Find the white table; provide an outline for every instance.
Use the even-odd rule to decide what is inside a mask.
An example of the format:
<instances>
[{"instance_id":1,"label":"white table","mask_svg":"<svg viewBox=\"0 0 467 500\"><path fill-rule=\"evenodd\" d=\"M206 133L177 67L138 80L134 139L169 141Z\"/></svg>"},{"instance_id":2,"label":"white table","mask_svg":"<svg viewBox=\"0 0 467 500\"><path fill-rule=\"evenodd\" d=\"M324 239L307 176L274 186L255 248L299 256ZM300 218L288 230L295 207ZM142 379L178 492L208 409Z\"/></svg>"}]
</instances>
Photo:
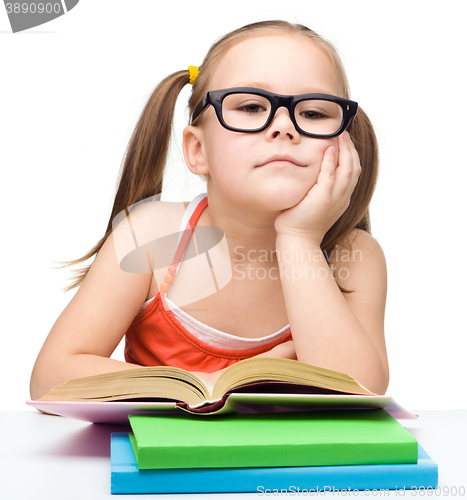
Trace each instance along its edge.
<instances>
[{"instance_id":1,"label":"white table","mask_svg":"<svg viewBox=\"0 0 467 500\"><path fill-rule=\"evenodd\" d=\"M0 415L2 433L0 467L0 498L7 500L36 500L40 499L55 500L89 500L105 498L128 498L141 500L150 497L174 500L181 497L187 497L195 500L203 498L213 499L237 497L247 499L267 497L256 493L240 494L145 495L110 495L110 432L131 431L129 426L94 424L65 418L46 415L33 411L2 411ZM431 498L467 498L467 410L439 411L417 411L412 412L421 416L418 420L401 421L439 466L439 484L441 488L439 497L433 494ZM419 492L405 491L406 499L423 495ZM295 494L295 498L315 498L316 496ZM367 498L362 491L358 496L351 494L352 498ZM397 497L396 492L392 491L384 497ZM319 496L342 497L330 493ZM384 495L372 496L378 499ZM464 497L460 493L464 487Z\"/></svg>"}]
</instances>

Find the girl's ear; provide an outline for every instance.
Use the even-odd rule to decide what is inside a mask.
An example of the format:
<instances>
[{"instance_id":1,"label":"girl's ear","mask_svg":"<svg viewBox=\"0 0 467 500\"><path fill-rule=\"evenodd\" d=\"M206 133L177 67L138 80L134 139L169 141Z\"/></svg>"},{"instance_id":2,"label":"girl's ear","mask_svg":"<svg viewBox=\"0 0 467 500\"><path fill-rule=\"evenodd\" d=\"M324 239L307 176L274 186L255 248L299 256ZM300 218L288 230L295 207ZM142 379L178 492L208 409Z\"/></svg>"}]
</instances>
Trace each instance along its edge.
<instances>
[{"instance_id":1,"label":"girl's ear","mask_svg":"<svg viewBox=\"0 0 467 500\"><path fill-rule=\"evenodd\" d=\"M209 171L208 165L203 150L203 130L199 127L195 127L190 125L185 128L183 132L183 151L185 162L192 173L196 175L200 175L208 173Z\"/></svg>"}]
</instances>

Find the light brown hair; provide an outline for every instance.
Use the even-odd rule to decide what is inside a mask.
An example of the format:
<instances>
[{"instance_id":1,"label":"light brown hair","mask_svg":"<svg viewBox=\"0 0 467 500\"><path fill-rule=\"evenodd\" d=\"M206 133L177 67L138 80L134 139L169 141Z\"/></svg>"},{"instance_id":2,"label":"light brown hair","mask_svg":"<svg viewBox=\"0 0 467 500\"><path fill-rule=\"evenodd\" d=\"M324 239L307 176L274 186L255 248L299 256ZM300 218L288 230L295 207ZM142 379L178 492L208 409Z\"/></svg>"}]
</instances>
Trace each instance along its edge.
<instances>
[{"instance_id":1,"label":"light brown hair","mask_svg":"<svg viewBox=\"0 0 467 500\"><path fill-rule=\"evenodd\" d=\"M118 214L137 202L161 193L163 186L163 177L172 130L174 110L177 99L182 88L189 83L189 70L183 70L174 73L163 80L154 90L145 106L133 132L126 150L113 206L105 234L89 252L79 259L62 263L64 267L83 262L97 254L112 231L112 222ZM360 158L362 170L348 207L344 213L328 231L322 241L321 248L328 262L336 244L351 245L348 235L356 227L371 234L369 206L377 182L379 159L377 139L370 120L363 110L359 107L350 135ZM212 45L199 68L200 72L193 86L188 106L191 115L195 107L209 89L210 80L217 62L231 47L247 37L276 34L287 34L307 37L328 55L335 69L342 91L341 97L350 98L349 86L343 65L335 47L327 40L305 26L284 21L265 21L247 25L229 33L221 38ZM68 291L82 284L91 264L77 271L73 271L76 276L73 283L63 290ZM351 292L338 284L340 290L344 293ZM200 177L208 179L206 174Z\"/></svg>"}]
</instances>

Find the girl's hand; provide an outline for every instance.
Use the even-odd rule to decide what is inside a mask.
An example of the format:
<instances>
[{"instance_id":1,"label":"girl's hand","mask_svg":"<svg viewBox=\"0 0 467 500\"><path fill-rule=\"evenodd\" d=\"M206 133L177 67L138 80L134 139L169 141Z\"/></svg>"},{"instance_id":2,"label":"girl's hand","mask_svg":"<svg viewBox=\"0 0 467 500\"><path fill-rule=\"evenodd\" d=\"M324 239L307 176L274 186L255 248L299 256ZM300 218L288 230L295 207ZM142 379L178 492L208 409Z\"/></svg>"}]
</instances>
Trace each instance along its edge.
<instances>
[{"instance_id":1,"label":"girl's hand","mask_svg":"<svg viewBox=\"0 0 467 500\"><path fill-rule=\"evenodd\" d=\"M276 357L288 359L296 359L296 354L293 340L289 340L291 341L284 342L275 346L275 347L268 351L253 357Z\"/></svg>"},{"instance_id":2,"label":"girl's hand","mask_svg":"<svg viewBox=\"0 0 467 500\"><path fill-rule=\"evenodd\" d=\"M335 147L327 148L324 154L317 182L308 192L301 202L295 206L285 210L275 218L275 227L277 234L283 234L303 236L310 238L320 244L327 232L349 206L351 196L357 183L361 168L358 154L347 132L345 132L338 137L338 156Z\"/></svg>"}]
</instances>

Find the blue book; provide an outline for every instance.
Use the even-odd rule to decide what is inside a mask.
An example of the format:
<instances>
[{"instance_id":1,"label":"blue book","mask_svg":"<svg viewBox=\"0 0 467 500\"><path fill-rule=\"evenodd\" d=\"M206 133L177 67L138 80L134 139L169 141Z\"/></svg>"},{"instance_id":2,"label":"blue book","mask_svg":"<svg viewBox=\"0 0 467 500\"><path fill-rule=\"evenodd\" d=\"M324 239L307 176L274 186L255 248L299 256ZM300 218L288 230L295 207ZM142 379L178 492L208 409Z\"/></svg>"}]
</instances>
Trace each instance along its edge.
<instances>
[{"instance_id":1,"label":"blue book","mask_svg":"<svg viewBox=\"0 0 467 500\"><path fill-rule=\"evenodd\" d=\"M415 487L435 488L438 484L438 467L418 443L418 463L414 464L361 465L345 466L285 467L239 468L157 469L139 470L128 433L111 433L111 494L211 493L227 493L248 492L273 494L274 490L281 492L302 492L343 490L388 489L409 489Z\"/></svg>"}]
</instances>

